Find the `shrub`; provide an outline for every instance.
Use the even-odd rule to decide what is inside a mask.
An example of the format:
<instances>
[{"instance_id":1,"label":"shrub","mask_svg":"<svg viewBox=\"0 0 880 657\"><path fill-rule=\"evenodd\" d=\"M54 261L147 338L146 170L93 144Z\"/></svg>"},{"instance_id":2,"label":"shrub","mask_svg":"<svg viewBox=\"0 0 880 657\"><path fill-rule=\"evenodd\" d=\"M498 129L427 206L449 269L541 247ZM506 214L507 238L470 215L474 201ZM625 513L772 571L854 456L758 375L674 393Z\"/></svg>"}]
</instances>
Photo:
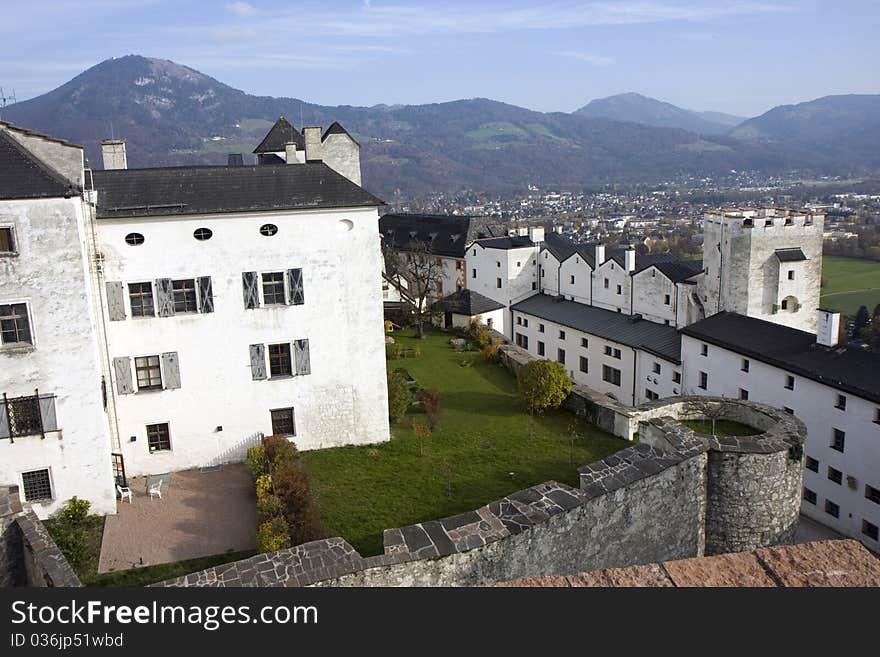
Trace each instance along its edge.
<instances>
[{"instance_id":1,"label":"shrub","mask_svg":"<svg viewBox=\"0 0 880 657\"><path fill-rule=\"evenodd\" d=\"M261 445L248 449L245 461L247 467L255 480L268 473L269 464L266 455L265 447Z\"/></svg>"},{"instance_id":2,"label":"shrub","mask_svg":"<svg viewBox=\"0 0 880 657\"><path fill-rule=\"evenodd\" d=\"M483 348L483 354L486 361L490 363L498 363L500 360L500 353L501 341L497 340L493 340Z\"/></svg>"},{"instance_id":3,"label":"shrub","mask_svg":"<svg viewBox=\"0 0 880 657\"><path fill-rule=\"evenodd\" d=\"M401 372L390 372L387 378L388 395L389 417L392 422L397 422L404 417L411 402L409 388L406 378Z\"/></svg>"},{"instance_id":4,"label":"shrub","mask_svg":"<svg viewBox=\"0 0 880 657\"><path fill-rule=\"evenodd\" d=\"M395 343L393 344L386 344L386 360L397 360L401 358L402 348L400 344Z\"/></svg>"},{"instance_id":5,"label":"shrub","mask_svg":"<svg viewBox=\"0 0 880 657\"><path fill-rule=\"evenodd\" d=\"M269 464L270 471L274 471L280 464L288 460L295 460L299 458L299 453L294 444L283 436L277 435L272 435L263 439L263 444L265 451L267 461Z\"/></svg>"},{"instance_id":6,"label":"shrub","mask_svg":"<svg viewBox=\"0 0 880 657\"><path fill-rule=\"evenodd\" d=\"M52 528L52 537L72 568L77 572L82 568L88 557L88 533L86 521L90 505L89 501L80 499L74 496L51 518Z\"/></svg>"},{"instance_id":7,"label":"shrub","mask_svg":"<svg viewBox=\"0 0 880 657\"><path fill-rule=\"evenodd\" d=\"M544 360L535 360L526 364L519 370L517 377L519 394L529 411L533 413L540 413L546 410L558 408L570 392L572 384L564 367L561 363Z\"/></svg>"},{"instance_id":8,"label":"shrub","mask_svg":"<svg viewBox=\"0 0 880 657\"><path fill-rule=\"evenodd\" d=\"M259 501L273 493L273 478L272 474L266 474L259 476L256 480L256 494Z\"/></svg>"},{"instance_id":9,"label":"shrub","mask_svg":"<svg viewBox=\"0 0 880 657\"><path fill-rule=\"evenodd\" d=\"M308 477L300 462L296 461L289 461L281 465L274 475L275 490L282 503L284 517L287 522L291 546L324 538L325 531L321 522L319 511L311 494Z\"/></svg>"},{"instance_id":10,"label":"shrub","mask_svg":"<svg viewBox=\"0 0 880 657\"><path fill-rule=\"evenodd\" d=\"M441 395L438 390L425 388L421 390L419 397L422 409L426 413L431 429L435 428L438 421L441 402Z\"/></svg>"},{"instance_id":11,"label":"shrub","mask_svg":"<svg viewBox=\"0 0 880 657\"><path fill-rule=\"evenodd\" d=\"M257 533L257 550L262 553L275 551L284 549L290 546L289 528L285 518L281 516L278 516L260 524Z\"/></svg>"},{"instance_id":12,"label":"shrub","mask_svg":"<svg viewBox=\"0 0 880 657\"><path fill-rule=\"evenodd\" d=\"M385 318L384 323L384 332L386 333L390 333L394 330L392 321Z\"/></svg>"},{"instance_id":13,"label":"shrub","mask_svg":"<svg viewBox=\"0 0 880 657\"><path fill-rule=\"evenodd\" d=\"M468 358L461 360L460 365L462 367L470 367L473 365L473 361Z\"/></svg>"},{"instance_id":14,"label":"shrub","mask_svg":"<svg viewBox=\"0 0 880 657\"><path fill-rule=\"evenodd\" d=\"M474 318L470 320L466 333L466 334L470 341L472 343L479 349L484 349L490 342L490 334L488 328L482 325L479 318Z\"/></svg>"},{"instance_id":15,"label":"shrub","mask_svg":"<svg viewBox=\"0 0 880 657\"><path fill-rule=\"evenodd\" d=\"M258 523L262 524L276 517L282 516L284 507L282 500L277 495L269 494L262 498L258 499L257 508Z\"/></svg>"}]
</instances>

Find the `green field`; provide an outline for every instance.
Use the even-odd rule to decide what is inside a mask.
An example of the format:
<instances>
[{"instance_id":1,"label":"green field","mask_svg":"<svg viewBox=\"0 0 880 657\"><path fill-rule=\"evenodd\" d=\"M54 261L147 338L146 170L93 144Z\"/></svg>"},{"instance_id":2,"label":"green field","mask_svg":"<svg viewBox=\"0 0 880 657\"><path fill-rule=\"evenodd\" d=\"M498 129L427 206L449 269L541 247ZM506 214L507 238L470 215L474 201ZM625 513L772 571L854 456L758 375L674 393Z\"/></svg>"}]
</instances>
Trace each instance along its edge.
<instances>
[{"instance_id":1,"label":"green field","mask_svg":"<svg viewBox=\"0 0 880 657\"><path fill-rule=\"evenodd\" d=\"M342 536L365 556L382 553L382 530L453 515L479 507L515 491L551 479L577 487L577 468L626 448L630 444L575 418L571 413L561 411L531 420L517 400L515 379L503 366L487 364L479 352L456 353L447 343L451 335L434 332L422 341L395 332L394 337L404 348L418 346L423 356L389 362L389 368L405 367L421 386L441 390L442 402L439 424L425 443L423 457L410 425L415 418L425 423L427 417L416 409L392 429L392 441L380 445L315 450L302 453L328 536ZM469 367L460 366L466 358L474 363Z\"/></svg>"},{"instance_id":2,"label":"green field","mask_svg":"<svg viewBox=\"0 0 880 657\"><path fill-rule=\"evenodd\" d=\"M876 305L880 303L880 262L835 256L824 256L822 277L826 284L822 286L820 302L823 308L839 311L853 316L861 305L866 305L870 314Z\"/></svg>"}]
</instances>

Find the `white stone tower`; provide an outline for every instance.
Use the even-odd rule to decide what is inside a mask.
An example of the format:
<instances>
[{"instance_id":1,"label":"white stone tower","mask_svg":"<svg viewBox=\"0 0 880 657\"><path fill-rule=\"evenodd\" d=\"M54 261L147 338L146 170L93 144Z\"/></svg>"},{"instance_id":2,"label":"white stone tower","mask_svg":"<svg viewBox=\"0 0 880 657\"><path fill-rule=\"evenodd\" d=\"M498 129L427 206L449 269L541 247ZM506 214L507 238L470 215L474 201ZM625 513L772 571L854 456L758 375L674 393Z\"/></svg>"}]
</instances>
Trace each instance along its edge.
<instances>
[{"instance_id":1,"label":"white stone tower","mask_svg":"<svg viewBox=\"0 0 880 657\"><path fill-rule=\"evenodd\" d=\"M704 215L703 263L706 273L702 278L700 294L707 316L723 311L729 311L816 333L822 269L822 251L824 215L772 208L727 210Z\"/></svg>"}]
</instances>

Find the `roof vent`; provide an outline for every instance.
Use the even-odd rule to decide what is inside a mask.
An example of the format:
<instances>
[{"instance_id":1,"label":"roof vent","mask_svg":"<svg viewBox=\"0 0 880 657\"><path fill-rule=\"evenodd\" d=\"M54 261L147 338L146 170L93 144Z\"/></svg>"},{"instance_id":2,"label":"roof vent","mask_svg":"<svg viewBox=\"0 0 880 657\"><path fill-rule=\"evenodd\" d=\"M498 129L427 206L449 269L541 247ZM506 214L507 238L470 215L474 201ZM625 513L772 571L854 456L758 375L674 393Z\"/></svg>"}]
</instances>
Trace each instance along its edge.
<instances>
[{"instance_id":1,"label":"roof vent","mask_svg":"<svg viewBox=\"0 0 880 657\"><path fill-rule=\"evenodd\" d=\"M643 318L642 314L633 314L628 318L629 322L634 323L641 321Z\"/></svg>"},{"instance_id":2,"label":"roof vent","mask_svg":"<svg viewBox=\"0 0 880 657\"><path fill-rule=\"evenodd\" d=\"M556 304L557 303L564 301L565 301L565 299L564 295L558 295L553 298L553 300Z\"/></svg>"}]
</instances>

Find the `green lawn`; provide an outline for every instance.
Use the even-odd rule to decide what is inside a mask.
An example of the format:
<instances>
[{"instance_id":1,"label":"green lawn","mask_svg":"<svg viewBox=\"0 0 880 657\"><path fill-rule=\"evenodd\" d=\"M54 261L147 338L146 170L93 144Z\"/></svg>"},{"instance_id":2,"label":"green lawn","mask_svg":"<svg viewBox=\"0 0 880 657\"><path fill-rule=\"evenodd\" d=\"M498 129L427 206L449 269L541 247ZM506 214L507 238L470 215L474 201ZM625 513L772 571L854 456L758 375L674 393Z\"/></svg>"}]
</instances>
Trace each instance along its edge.
<instances>
[{"instance_id":1,"label":"green lawn","mask_svg":"<svg viewBox=\"0 0 880 657\"><path fill-rule=\"evenodd\" d=\"M422 457L410 426L414 417L424 421L425 415L415 410L392 429L392 441L374 446L337 448L304 452L303 456L328 534L343 536L365 556L382 553L382 530L452 515L478 507L528 486L552 479L576 486L578 482L576 468L621 450L630 445L561 410L532 421L517 402L515 378L502 366L486 364L479 352L456 353L448 344L449 334L434 332L422 341L396 333L394 337L404 348L419 345L422 357L389 362L389 367L405 367L421 386L440 390L443 398L438 426L425 444ZM465 358L474 361L471 367L459 366ZM577 434L571 447L572 430Z\"/></svg>"},{"instance_id":2,"label":"green lawn","mask_svg":"<svg viewBox=\"0 0 880 657\"><path fill-rule=\"evenodd\" d=\"M719 419L715 421L714 431L714 435L719 436L748 436L760 434L761 430L735 421ZM711 420L682 420L681 423L698 433L705 435L713 435L713 428Z\"/></svg>"},{"instance_id":3,"label":"green lawn","mask_svg":"<svg viewBox=\"0 0 880 657\"><path fill-rule=\"evenodd\" d=\"M880 301L880 263L866 260L836 256L824 256L822 277L827 283L822 287L820 303L823 307L854 315L861 305L866 305L870 314Z\"/></svg>"}]
</instances>

